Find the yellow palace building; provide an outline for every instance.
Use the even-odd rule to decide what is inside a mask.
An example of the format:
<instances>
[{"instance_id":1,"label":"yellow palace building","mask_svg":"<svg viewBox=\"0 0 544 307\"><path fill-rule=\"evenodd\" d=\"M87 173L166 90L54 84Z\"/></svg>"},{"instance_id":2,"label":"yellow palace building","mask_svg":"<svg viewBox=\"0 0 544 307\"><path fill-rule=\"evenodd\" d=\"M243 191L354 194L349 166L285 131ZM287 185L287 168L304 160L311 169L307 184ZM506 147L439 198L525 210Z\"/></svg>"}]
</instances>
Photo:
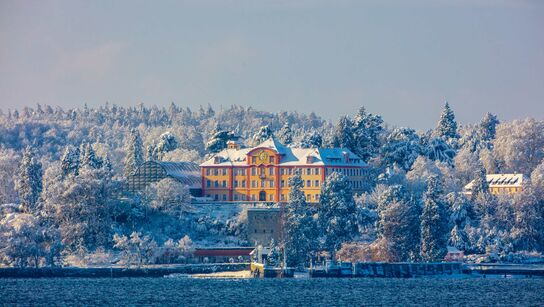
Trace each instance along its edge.
<instances>
[{"instance_id":1,"label":"yellow palace building","mask_svg":"<svg viewBox=\"0 0 544 307\"><path fill-rule=\"evenodd\" d=\"M285 146L273 137L252 148L240 148L239 144L233 141L227 142L227 148L200 165L202 174L202 195L216 201L239 201L284 202L288 201L289 188L288 179L297 172L301 174L304 184L303 190L308 202L318 202L321 188L326 176L334 172L339 172L347 176L355 193L362 192L364 182L367 177L368 165L350 150L342 148L293 148Z\"/></svg>"}]
</instances>

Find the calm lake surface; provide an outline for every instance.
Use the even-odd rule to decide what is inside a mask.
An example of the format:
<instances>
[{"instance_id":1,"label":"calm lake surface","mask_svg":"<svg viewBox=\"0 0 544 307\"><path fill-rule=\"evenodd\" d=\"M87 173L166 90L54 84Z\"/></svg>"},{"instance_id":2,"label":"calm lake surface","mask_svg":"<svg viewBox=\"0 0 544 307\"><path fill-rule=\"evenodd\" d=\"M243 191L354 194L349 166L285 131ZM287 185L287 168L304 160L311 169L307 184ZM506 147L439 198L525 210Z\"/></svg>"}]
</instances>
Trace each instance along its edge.
<instances>
[{"instance_id":1,"label":"calm lake surface","mask_svg":"<svg viewBox=\"0 0 544 307\"><path fill-rule=\"evenodd\" d=\"M115 279L99 278L45 278L41 279L0 279L0 306L25 305L76 305L80 306L103 305L124 305L223 306L237 305L248 306L262 305L289 306L320 305L324 306L397 305L481 305L544 306L544 279L485 279L481 278L461 279L287 279L212 279L178 278L119 278Z\"/></svg>"}]
</instances>

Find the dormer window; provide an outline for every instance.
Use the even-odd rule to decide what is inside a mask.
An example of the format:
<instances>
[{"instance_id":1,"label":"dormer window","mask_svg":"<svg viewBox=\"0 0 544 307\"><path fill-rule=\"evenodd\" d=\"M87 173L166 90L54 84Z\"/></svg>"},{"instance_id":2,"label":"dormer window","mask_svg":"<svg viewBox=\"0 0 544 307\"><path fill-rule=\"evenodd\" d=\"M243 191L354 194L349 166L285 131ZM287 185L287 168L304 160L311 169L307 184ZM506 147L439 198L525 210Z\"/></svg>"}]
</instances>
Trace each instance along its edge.
<instances>
[{"instance_id":1,"label":"dormer window","mask_svg":"<svg viewBox=\"0 0 544 307\"><path fill-rule=\"evenodd\" d=\"M222 161L222 157L216 156L214 158L214 164L220 164Z\"/></svg>"},{"instance_id":2,"label":"dormer window","mask_svg":"<svg viewBox=\"0 0 544 307\"><path fill-rule=\"evenodd\" d=\"M269 160L271 164L275 163L275 157L274 156L270 156Z\"/></svg>"},{"instance_id":3,"label":"dormer window","mask_svg":"<svg viewBox=\"0 0 544 307\"><path fill-rule=\"evenodd\" d=\"M307 157L306 162L306 164L312 164L314 161L314 157L312 156L307 156L306 159Z\"/></svg>"}]
</instances>

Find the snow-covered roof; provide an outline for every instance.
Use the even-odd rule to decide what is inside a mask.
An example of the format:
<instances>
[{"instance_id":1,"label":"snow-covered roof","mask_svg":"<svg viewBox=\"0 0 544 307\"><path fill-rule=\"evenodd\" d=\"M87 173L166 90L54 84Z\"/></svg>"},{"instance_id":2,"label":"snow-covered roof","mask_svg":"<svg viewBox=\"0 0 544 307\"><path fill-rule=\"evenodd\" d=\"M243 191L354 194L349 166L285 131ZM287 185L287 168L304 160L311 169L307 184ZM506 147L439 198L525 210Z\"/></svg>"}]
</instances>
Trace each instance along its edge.
<instances>
[{"instance_id":1,"label":"snow-covered roof","mask_svg":"<svg viewBox=\"0 0 544 307\"><path fill-rule=\"evenodd\" d=\"M522 187L524 179L524 174L487 174L486 179L489 187ZM465 190L472 190L473 184L474 184L474 180L465 185Z\"/></svg>"},{"instance_id":2,"label":"snow-covered roof","mask_svg":"<svg viewBox=\"0 0 544 307\"><path fill-rule=\"evenodd\" d=\"M200 166L243 166L248 165L247 160L247 155L252 151L259 148L264 148L271 149L278 153L280 156L279 166L297 166L320 165L343 166L367 166L367 164L359 157L348 149L344 148L293 148L285 146L275 138L272 137L255 147L251 148L233 149L235 148L225 149L215 155L210 159L201 164ZM312 157L310 163L308 157Z\"/></svg>"}]
</instances>

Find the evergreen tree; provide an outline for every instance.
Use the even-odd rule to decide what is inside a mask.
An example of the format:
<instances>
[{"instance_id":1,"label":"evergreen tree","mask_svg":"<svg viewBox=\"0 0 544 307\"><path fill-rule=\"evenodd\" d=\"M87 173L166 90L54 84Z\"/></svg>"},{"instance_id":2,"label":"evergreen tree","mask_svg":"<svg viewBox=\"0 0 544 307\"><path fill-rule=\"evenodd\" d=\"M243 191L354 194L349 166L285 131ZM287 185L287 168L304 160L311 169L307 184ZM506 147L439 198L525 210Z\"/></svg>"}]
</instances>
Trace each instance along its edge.
<instances>
[{"instance_id":1,"label":"evergreen tree","mask_svg":"<svg viewBox=\"0 0 544 307\"><path fill-rule=\"evenodd\" d=\"M305 133L302 138L299 145L302 148L318 148L322 147L323 143L322 137L321 136L317 131L313 130L310 131Z\"/></svg>"},{"instance_id":2,"label":"evergreen tree","mask_svg":"<svg viewBox=\"0 0 544 307\"><path fill-rule=\"evenodd\" d=\"M495 138L496 132L496 127L499 123L499 122L496 116L490 113L486 113L486 114L480 123L478 127L478 133L480 136L481 140L487 143L489 143Z\"/></svg>"},{"instance_id":3,"label":"evergreen tree","mask_svg":"<svg viewBox=\"0 0 544 307\"><path fill-rule=\"evenodd\" d=\"M77 176L79 171L80 161L80 153L79 148L73 147L75 146L68 145L65 149L63 156L61 158L61 166L65 176L71 174Z\"/></svg>"},{"instance_id":4,"label":"evergreen tree","mask_svg":"<svg viewBox=\"0 0 544 307\"><path fill-rule=\"evenodd\" d=\"M286 122L278 132L276 136L281 143L285 145L290 145L293 141L293 133L288 124Z\"/></svg>"},{"instance_id":5,"label":"evergreen tree","mask_svg":"<svg viewBox=\"0 0 544 307\"><path fill-rule=\"evenodd\" d=\"M276 244L274 240L272 239L270 244L269 247L269 252L266 259L266 265L274 267L277 267L281 265L282 254L280 248Z\"/></svg>"},{"instance_id":6,"label":"evergreen tree","mask_svg":"<svg viewBox=\"0 0 544 307\"><path fill-rule=\"evenodd\" d=\"M416 260L418 253L420 240L419 217L419 208L409 198L404 188L399 185L395 185L388 188L379 196L378 205L378 237L386 256L384 260L391 261L401 261Z\"/></svg>"},{"instance_id":7,"label":"evergreen tree","mask_svg":"<svg viewBox=\"0 0 544 307\"><path fill-rule=\"evenodd\" d=\"M355 146L355 142L353 136L353 126L352 122L348 116L342 116L339 120L334 129L332 139L332 146L338 148L346 148L354 151Z\"/></svg>"},{"instance_id":8,"label":"evergreen tree","mask_svg":"<svg viewBox=\"0 0 544 307\"><path fill-rule=\"evenodd\" d=\"M434 175L429 178L427 184L427 190L424 196L424 205L421 217L421 256L424 261L441 261L447 253L447 222L443 197L442 185L438 176Z\"/></svg>"},{"instance_id":9,"label":"evergreen tree","mask_svg":"<svg viewBox=\"0 0 544 307\"><path fill-rule=\"evenodd\" d=\"M458 138L457 128L457 124L454 113L449 106L448 102L446 102L435 130L435 135L449 141L450 139L454 139Z\"/></svg>"},{"instance_id":10,"label":"evergreen tree","mask_svg":"<svg viewBox=\"0 0 544 307\"><path fill-rule=\"evenodd\" d=\"M130 133L128 141L125 148L125 158L124 163L125 167L124 172L125 170L125 177L127 177L134 173L139 166L144 163L143 148L142 142L139 131L136 129L132 129Z\"/></svg>"},{"instance_id":11,"label":"evergreen tree","mask_svg":"<svg viewBox=\"0 0 544 307\"><path fill-rule=\"evenodd\" d=\"M156 155L160 161L162 159L165 153L175 150L178 146L178 142L173 134L169 132L162 133L155 149L156 151Z\"/></svg>"},{"instance_id":12,"label":"evergreen tree","mask_svg":"<svg viewBox=\"0 0 544 307\"><path fill-rule=\"evenodd\" d=\"M226 148L227 148L227 142L230 140L236 140L238 139L233 132L221 129L221 128L218 124L215 128L211 138L207 141L205 148L207 152L213 153L217 153Z\"/></svg>"},{"instance_id":13,"label":"evergreen tree","mask_svg":"<svg viewBox=\"0 0 544 307\"><path fill-rule=\"evenodd\" d=\"M312 244L316 239L312 214L310 208L307 204L304 192L302 191L303 185L303 181L300 174L296 173L293 177L289 178L289 200L284 209L285 219L284 227L285 231L285 241L284 248L286 249L287 261L287 266L302 266L307 258L312 248Z\"/></svg>"},{"instance_id":14,"label":"evergreen tree","mask_svg":"<svg viewBox=\"0 0 544 307\"><path fill-rule=\"evenodd\" d=\"M259 128L259 129L253 136L252 141L253 139L253 144L256 146L261 143L269 139L273 134L272 130L270 129L268 125L267 125Z\"/></svg>"},{"instance_id":15,"label":"evergreen tree","mask_svg":"<svg viewBox=\"0 0 544 307\"><path fill-rule=\"evenodd\" d=\"M101 158L97 157L96 153L93 148L89 143L85 143L81 145L84 149L82 150L82 154L80 158L80 166L82 167L86 167L84 166L90 167L96 169L100 168L102 163Z\"/></svg>"},{"instance_id":16,"label":"evergreen tree","mask_svg":"<svg viewBox=\"0 0 544 307\"><path fill-rule=\"evenodd\" d=\"M381 116L367 113L364 107L361 107L358 112L353 121L354 147L354 152L365 161L368 161L369 159L377 154L380 146L380 136L383 132L383 121Z\"/></svg>"},{"instance_id":17,"label":"evergreen tree","mask_svg":"<svg viewBox=\"0 0 544 307\"><path fill-rule=\"evenodd\" d=\"M407 128L395 128L386 138L385 143L381 149L382 166L392 168L396 166L406 171L410 170L410 169L417 158L423 151L419 137L413 129Z\"/></svg>"},{"instance_id":18,"label":"evergreen tree","mask_svg":"<svg viewBox=\"0 0 544 307\"><path fill-rule=\"evenodd\" d=\"M28 213L33 212L37 209L37 205L42 191L42 180L43 174L42 169L42 165L34 155L33 148L27 147L23 154L19 169L20 174L16 183L16 187L23 210Z\"/></svg>"},{"instance_id":19,"label":"evergreen tree","mask_svg":"<svg viewBox=\"0 0 544 307\"><path fill-rule=\"evenodd\" d=\"M332 256L340 248L341 244L352 240L358 233L357 207L352 194L352 189L347 177L337 172L334 172L328 176L321 189L320 202L318 210L319 221L322 232L325 236L325 248L330 251Z\"/></svg>"}]
</instances>

